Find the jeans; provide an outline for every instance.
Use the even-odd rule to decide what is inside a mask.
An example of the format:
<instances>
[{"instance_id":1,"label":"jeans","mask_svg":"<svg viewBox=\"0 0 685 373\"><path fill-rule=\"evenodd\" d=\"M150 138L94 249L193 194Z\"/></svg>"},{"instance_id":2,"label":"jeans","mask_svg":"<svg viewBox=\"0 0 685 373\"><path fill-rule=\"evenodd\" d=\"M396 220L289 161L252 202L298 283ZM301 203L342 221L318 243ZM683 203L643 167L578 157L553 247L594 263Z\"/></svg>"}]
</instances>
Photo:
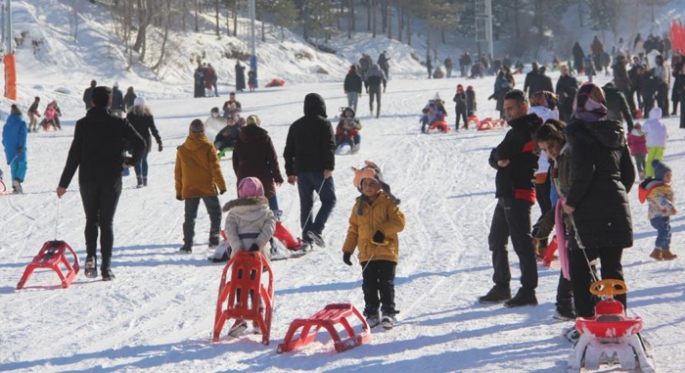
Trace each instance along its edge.
<instances>
[{"instance_id":1,"label":"jeans","mask_svg":"<svg viewBox=\"0 0 685 373\"><path fill-rule=\"evenodd\" d=\"M121 179L117 179L115 183L102 184L98 183L86 183L80 184L80 192L86 217L85 236L87 257L96 257L96 252L98 233L100 233L101 259L101 268L104 270L110 267L114 239L113 234L113 220L121 193L122 185Z\"/></svg>"},{"instance_id":2,"label":"jeans","mask_svg":"<svg viewBox=\"0 0 685 373\"><path fill-rule=\"evenodd\" d=\"M667 251L670 251L671 233L670 217L666 216L661 217L656 217L649 220L651 224L657 231L657 236L655 244L655 248Z\"/></svg>"},{"instance_id":3,"label":"jeans","mask_svg":"<svg viewBox=\"0 0 685 373\"><path fill-rule=\"evenodd\" d=\"M532 203L527 201L510 197L501 197L498 201L492 219L491 227L488 239L490 249L492 253L492 260L494 272L492 280L498 288L509 289L511 278L510 269L506 247L510 236L514 247L514 250L519 257L522 288L527 291L534 291L538 284L538 278L537 265L531 232L531 213Z\"/></svg>"},{"instance_id":4,"label":"jeans","mask_svg":"<svg viewBox=\"0 0 685 373\"><path fill-rule=\"evenodd\" d=\"M368 91L369 93L370 110L372 115L373 113L373 105L374 99L376 100L377 104L377 112L376 110L377 116L380 112L381 104L381 89L380 85L376 86L371 86L370 85Z\"/></svg>"},{"instance_id":5,"label":"jeans","mask_svg":"<svg viewBox=\"0 0 685 373\"><path fill-rule=\"evenodd\" d=\"M220 204L218 196L210 196L206 197L189 198L185 200L185 220L183 224L184 243L187 245L192 246L194 237L195 220L197 216L200 201L201 199L204 203L210 218L210 234L209 241L210 245L218 245L219 241L221 220L222 216Z\"/></svg>"},{"instance_id":6,"label":"jeans","mask_svg":"<svg viewBox=\"0 0 685 373\"><path fill-rule=\"evenodd\" d=\"M363 272L363 282L362 287L364 294L365 306L364 315L377 315L380 305L382 304L381 313L385 316L394 316L396 313L394 300L395 296L394 283L396 268L396 263L385 260L373 260L361 263L362 268L366 268Z\"/></svg>"},{"instance_id":7,"label":"jeans","mask_svg":"<svg viewBox=\"0 0 685 373\"><path fill-rule=\"evenodd\" d=\"M25 177L27 170L27 162L23 161L18 161L20 160L16 159L10 164L11 171L10 169L12 180L16 180L20 182L24 182Z\"/></svg>"},{"instance_id":8,"label":"jeans","mask_svg":"<svg viewBox=\"0 0 685 373\"><path fill-rule=\"evenodd\" d=\"M280 217L281 210L280 212L279 207L277 196L277 195L273 194L275 195L269 198L268 199L269 209L275 214L277 215L277 218Z\"/></svg>"},{"instance_id":9,"label":"jeans","mask_svg":"<svg viewBox=\"0 0 685 373\"><path fill-rule=\"evenodd\" d=\"M352 108L355 112L356 114L358 101L359 93L357 92L349 92L347 93L348 107Z\"/></svg>"},{"instance_id":10,"label":"jeans","mask_svg":"<svg viewBox=\"0 0 685 373\"><path fill-rule=\"evenodd\" d=\"M624 280L621 261L623 248L590 248L580 249L576 240L575 233L572 228L567 234L567 240L570 257L570 267L571 281L573 285L573 295L577 316L582 317L590 317L594 316L594 309L596 297L591 294L589 290L593 280L591 273L597 277L595 264L589 268L588 261L592 262L599 259L601 266L601 279L614 279L622 281ZM622 303L627 310L627 296L625 295L616 295L614 298Z\"/></svg>"},{"instance_id":11,"label":"jeans","mask_svg":"<svg viewBox=\"0 0 685 373\"><path fill-rule=\"evenodd\" d=\"M302 236L305 240L309 240L307 233L309 230L320 235L323 231L326 223L336 203L335 187L333 177L324 180L323 172L302 172L297 175L297 182L300 201L300 219L302 231ZM321 201L321 207L315 216L313 212L313 192L319 193L319 197Z\"/></svg>"},{"instance_id":12,"label":"jeans","mask_svg":"<svg viewBox=\"0 0 685 373\"><path fill-rule=\"evenodd\" d=\"M142 156L138 163L134 167L137 178L139 182L140 183L143 179L147 179L148 173L148 165L147 158L149 154L149 152L145 151Z\"/></svg>"}]
</instances>

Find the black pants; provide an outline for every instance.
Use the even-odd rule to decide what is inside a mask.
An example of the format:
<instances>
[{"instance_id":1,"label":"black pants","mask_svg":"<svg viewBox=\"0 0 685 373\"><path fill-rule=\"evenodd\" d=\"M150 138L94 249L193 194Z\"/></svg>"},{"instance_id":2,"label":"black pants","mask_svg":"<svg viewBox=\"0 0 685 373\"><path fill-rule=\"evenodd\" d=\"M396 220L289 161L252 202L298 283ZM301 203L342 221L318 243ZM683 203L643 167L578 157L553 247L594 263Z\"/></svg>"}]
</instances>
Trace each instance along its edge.
<instances>
[{"instance_id":1,"label":"black pants","mask_svg":"<svg viewBox=\"0 0 685 373\"><path fill-rule=\"evenodd\" d=\"M547 177L546 182L541 184L536 184L536 199L540 208L541 214L540 220L549 211L553 208L550 197L550 190L551 186L549 177ZM543 247L547 245L547 238L541 241Z\"/></svg>"},{"instance_id":2,"label":"black pants","mask_svg":"<svg viewBox=\"0 0 685 373\"><path fill-rule=\"evenodd\" d=\"M217 196L211 196L207 197L189 198L185 200L185 220L183 225L184 243L192 246L195 233L194 230L195 226L195 222L197 215L200 201L201 199L204 203L210 218L210 235L209 240L210 245L218 245L219 242L220 228L222 214L219 200Z\"/></svg>"},{"instance_id":3,"label":"black pants","mask_svg":"<svg viewBox=\"0 0 685 373\"><path fill-rule=\"evenodd\" d=\"M101 260L101 268L104 270L110 268L114 237L113 236L113 220L118 203L122 188L122 182L120 178L116 182L107 184L91 183L84 183L80 184L80 192L86 217L85 236L87 257L96 257L97 240L100 232Z\"/></svg>"},{"instance_id":4,"label":"black pants","mask_svg":"<svg viewBox=\"0 0 685 373\"><path fill-rule=\"evenodd\" d=\"M488 241L492 256L492 261L494 270L493 281L500 288L509 288L511 279L510 269L506 247L510 236L514 247L514 250L519 257L522 289L529 291L534 291L538 284L537 264L531 236L531 211L532 203L527 201L510 197L504 197L499 199L493 215Z\"/></svg>"},{"instance_id":5,"label":"black pants","mask_svg":"<svg viewBox=\"0 0 685 373\"><path fill-rule=\"evenodd\" d=\"M668 86L668 83L660 83L657 93L657 104L662 110L664 116L668 116L669 112Z\"/></svg>"},{"instance_id":6,"label":"black pants","mask_svg":"<svg viewBox=\"0 0 685 373\"><path fill-rule=\"evenodd\" d=\"M576 312L579 317L590 317L594 316L594 306L597 298L590 293L589 289L592 283L592 272L599 278L596 273L596 269L594 266L590 269L582 249L579 248L574 233L572 229L567 235L567 241L569 246L571 279L573 287L573 293ZM584 250L588 260L592 263L595 259L599 259L601 267L601 279L611 279L624 280L621 261L623 248L587 248ZM624 304L627 308L627 295L619 295L614 298Z\"/></svg>"},{"instance_id":7,"label":"black pants","mask_svg":"<svg viewBox=\"0 0 685 373\"><path fill-rule=\"evenodd\" d=\"M371 115L372 113L373 115L374 99L375 99L377 103L377 109L376 114L380 113L381 103L381 86L379 85L371 85L368 89Z\"/></svg>"},{"instance_id":8,"label":"black pants","mask_svg":"<svg viewBox=\"0 0 685 373\"><path fill-rule=\"evenodd\" d=\"M373 260L361 263L362 268L366 268L363 272L363 283L362 288L364 293L365 305L364 315L378 315L379 305L383 304L381 310L384 316L394 316L396 312L394 300L394 283L396 267L396 263L385 260Z\"/></svg>"},{"instance_id":9,"label":"black pants","mask_svg":"<svg viewBox=\"0 0 685 373\"><path fill-rule=\"evenodd\" d=\"M559 278L557 290L556 301L556 306L570 305L573 300L573 285L572 281L564 278L562 273L560 273Z\"/></svg>"},{"instance_id":10,"label":"black pants","mask_svg":"<svg viewBox=\"0 0 685 373\"><path fill-rule=\"evenodd\" d=\"M459 127L460 119L461 118L463 118L464 124L465 129L468 129L468 125L466 112L467 111L463 110L456 109L456 130L459 130L460 126Z\"/></svg>"}]
</instances>

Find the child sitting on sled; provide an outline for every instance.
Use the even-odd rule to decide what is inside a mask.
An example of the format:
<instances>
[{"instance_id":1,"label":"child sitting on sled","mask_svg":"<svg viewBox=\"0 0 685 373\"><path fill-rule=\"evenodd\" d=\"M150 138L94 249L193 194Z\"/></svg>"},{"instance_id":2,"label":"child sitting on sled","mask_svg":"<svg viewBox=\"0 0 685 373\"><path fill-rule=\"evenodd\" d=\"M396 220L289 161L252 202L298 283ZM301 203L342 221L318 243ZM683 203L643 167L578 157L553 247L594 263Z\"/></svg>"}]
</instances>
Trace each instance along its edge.
<instances>
[{"instance_id":1,"label":"child sitting on sled","mask_svg":"<svg viewBox=\"0 0 685 373\"><path fill-rule=\"evenodd\" d=\"M44 112L43 121L42 119L41 125L44 131L48 131L51 125L54 130L58 128L56 123L57 113L52 103L47 105L47 106Z\"/></svg>"},{"instance_id":2,"label":"child sitting on sled","mask_svg":"<svg viewBox=\"0 0 685 373\"><path fill-rule=\"evenodd\" d=\"M445 118L447 114L443 109L439 108L442 106L432 101L423 109L423 114L420 120L422 124L422 128L421 129L422 133L427 133L431 130L436 129L436 128L445 133L449 132L449 128L447 125Z\"/></svg>"},{"instance_id":3,"label":"child sitting on sled","mask_svg":"<svg viewBox=\"0 0 685 373\"><path fill-rule=\"evenodd\" d=\"M348 107L343 110L342 115L336 129L336 146L339 147L346 143L350 145L353 153L356 151L360 143L360 137L359 132L362 127L359 120L355 116L355 111L351 108Z\"/></svg>"},{"instance_id":4,"label":"child sitting on sled","mask_svg":"<svg viewBox=\"0 0 685 373\"><path fill-rule=\"evenodd\" d=\"M224 205L223 211L228 213L225 224L225 231L231 252L229 256L234 257L237 252L243 251L260 252L266 260L270 261L270 240L275 230L276 224L276 219L268 204L268 200L264 195L263 185L257 177L248 177L241 180L238 187L238 199L231 201ZM247 328L247 321L238 318L228 333L235 338ZM235 295L240 299L240 292ZM225 255L229 255L226 251Z\"/></svg>"},{"instance_id":5,"label":"child sitting on sled","mask_svg":"<svg viewBox=\"0 0 685 373\"><path fill-rule=\"evenodd\" d=\"M381 323L386 328L392 328L394 322L393 318L398 312L395 307L394 298L394 286L395 270L398 260L399 243L398 234L405 228L405 218L398 206L400 201L391 194L389 186L384 182L379 168L373 162L365 161L366 166L359 170L355 169L354 185L362 194L355 202L349 221L348 233L343 248L343 262L352 267L351 257L355 249L359 250L358 259L362 268L365 305L364 315L371 328ZM382 322L379 316L379 307L383 315Z\"/></svg>"},{"instance_id":6,"label":"child sitting on sled","mask_svg":"<svg viewBox=\"0 0 685 373\"><path fill-rule=\"evenodd\" d=\"M236 124L232 117L227 118L227 124L217 135L214 142L215 147L219 155L219 158L223 158L227 152L231 152L240 134L241 127Z\"/></svg>"},{"instance_id":7,"label":"child sitting on sled","mask_svg":"<svg viewBox=\"0 0 685 373\"><path fill-rule=\"evenodd\" d=\"M671 233L670 217L676 214L675 201L674 193L671 187L672 173L672 169L659 160L655 158L652 162L654 177L648 177L640 184L639 191L639 199L641 203L648 202L648 217L652 226L657 230L657 235L655 247L650 256L657 261L674 259L678 257L670 251Z\"/></svg>"}]
</instances>

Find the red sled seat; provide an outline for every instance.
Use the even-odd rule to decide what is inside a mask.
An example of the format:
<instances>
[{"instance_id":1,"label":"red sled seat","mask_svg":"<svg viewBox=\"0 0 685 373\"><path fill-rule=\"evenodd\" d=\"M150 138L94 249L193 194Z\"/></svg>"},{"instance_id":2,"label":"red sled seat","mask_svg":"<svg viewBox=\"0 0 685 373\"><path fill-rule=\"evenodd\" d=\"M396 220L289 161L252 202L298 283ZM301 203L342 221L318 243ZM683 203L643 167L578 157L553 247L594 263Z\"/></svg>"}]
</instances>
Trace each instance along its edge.
<instances>
[{"instance_id":1,"label":"red sled seat","mask_svg":"<svg viewBox=\"0 0 685 373\"><path fill-rule=\"evenodd\" d=\"M21 279L17 285L17 290L22 289L30 276L37 269L51 269L56 272L60 279L63 288L68 288L76 276L79 270L78 258L73 249L63 241L49 241L45 242L38 254L34 257L31 263L27 266ZM65 255L68 251L73 259L73 264L68 261ZM60 266L61 264L66 270L66 276L63 272Z\"/></svg>"},{"instance_id":2,"label":"red sled seat","mask_svg":"<svg viewBox=\"0 0 685 373\"><path fill-rule=\"evenodd\" d=\"M623 281L607 279L594 283L590 290L592 294L607 297L595 305L595 317L587 318L578 317L576 321L576 329L582 334L590 334L597 338L618 338L639 333L643 326L643 321L639 316L633 317L627 317L622 303L613 299L613 295L619 295L627 293L627 287Z\"/></svg>"},{"instance_id":3,"label":"red sled seat","mask_svg":"<svg viewBox=\"0 0 685 373\"><path fill-rule=\"evenodd\" d=\"M269 344L274 299L273 278L273 273L266 259L258 252L240 251L227 263L223 271L219 288L213 333L213 341L218 341L225 322L229 319L236 319L250 320L257 323L262 333L262 344ZM266 286L262 283L263 275L265 275ZM226 282L230 268L230 281Z\"/></svg>"},{"instance_id":4,"label":"red sled seat","mask_svg":"<svg viewBox=\"0 0 685 373\"><path fill-rule=\"evenodd\" d=\"M321 328L325 328L330 334L334 342L335 350L339 353L351 349L369 341L370 337L369 326L358 310L352 304L346 303L340 304L329 304L322 310L316 313L308 319L297 319L293 321L287 333L283 343L279 344L277 351L279 353L287 352L310 343L314 340L318 332ZM353 315L361 321L363 330L359 335L356 335L347 318ZM336 328L336 324L341 324L348 335L347 339L342 340ZM301 327L302 330L298 338L293 340L295 334ZM313 332L310 331L315 328Z\"/></svg>"}]
</instances>

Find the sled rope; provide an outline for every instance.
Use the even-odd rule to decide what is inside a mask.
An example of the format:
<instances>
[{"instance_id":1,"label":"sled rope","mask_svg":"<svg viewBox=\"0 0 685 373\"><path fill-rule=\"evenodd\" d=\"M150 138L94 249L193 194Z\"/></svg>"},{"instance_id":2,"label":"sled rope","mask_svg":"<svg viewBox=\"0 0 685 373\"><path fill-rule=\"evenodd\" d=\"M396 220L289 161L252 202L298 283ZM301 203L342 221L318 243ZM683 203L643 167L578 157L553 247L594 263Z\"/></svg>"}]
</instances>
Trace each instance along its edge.
<instances>
[{"instance_id":1,"label":"sled rope","mask_svg":"<svg viewBox=\"0 0 685 373\"><path fill-rule=\"evenodd\" d=\"M53 240L57 241L58 234L58 230L60 213L61 202L61 198L58 199L56 218L55 216L55 239Z\"/></svg>"},{"instance_id":2,"label":"sled rope","mask_svg":"<svg viewBox=\"0 0 685 373\"><path fill-rule=\"evenodd\" d=\"M302 224L303 229L304 228L308 222L312 215L314 207L314 203L315 203L317 199L320 199L320 194L323 188L326 181L325 177L322 183L312 201L312 205L310 209L306 219L305 220Z\"/></svg>"},{"instance_id":3,"label":"sled rope","mask_svg":"<svg viewBox=\"0 0 685 373\"><path fill-rule=\"evenodd\" d=\"M374 245L374 250L371 256L364 266L363 265L362 271L358 274L357 278L352 282L355 283L360 279L370 263L373 259L378 248L379 247ZM353 291L357 290L359 289L353 288L352 289L348 291L348 292L344 298L344 300L349 300L351 295Z\"/></svg>"}]
</instances>

